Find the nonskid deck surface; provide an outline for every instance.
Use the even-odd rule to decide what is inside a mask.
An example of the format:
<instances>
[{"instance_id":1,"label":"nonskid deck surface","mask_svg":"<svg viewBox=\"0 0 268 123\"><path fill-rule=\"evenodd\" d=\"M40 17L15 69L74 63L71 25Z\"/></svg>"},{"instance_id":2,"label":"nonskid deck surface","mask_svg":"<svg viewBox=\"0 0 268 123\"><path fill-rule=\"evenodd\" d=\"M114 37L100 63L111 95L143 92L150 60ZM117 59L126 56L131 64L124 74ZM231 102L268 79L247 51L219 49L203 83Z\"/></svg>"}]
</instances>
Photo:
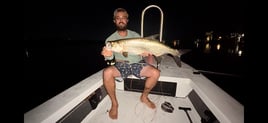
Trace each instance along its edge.
<instances>
[{"instance_id":1,"label":"nonskid deck surface","mask_svg":"<svg viewBox=\"0 0 268 123\"><path fill-rule=\"evenodd\" d=\"M141 93L135 92L124 91L120 90L116 90L116 93L119 104L118 114L118 118L117 120L113 120L109 118L108 114L108 110L109 110L111 105L110 100L108 96L105 97L102 102L100 102L96 109L91 112L82 122L83 123L92 123L90 122L99 123L190 123L190 121L187 116L186 112L183 110L179 110L178 107L188 107L192 109L188 112L191 118L192 122L196 123L200 123L201 119L197 112L194 108L191 102L188 98L178 98L167 96L158 95L150 94L149 97L156 105L156 109L151 109L147 107L144 103L140 102L140 97ZM171 113L166 112L161 109L161 104L165 102L165 101L169 102L174 107L174 111Z\"/></svg>"}]
</instances>

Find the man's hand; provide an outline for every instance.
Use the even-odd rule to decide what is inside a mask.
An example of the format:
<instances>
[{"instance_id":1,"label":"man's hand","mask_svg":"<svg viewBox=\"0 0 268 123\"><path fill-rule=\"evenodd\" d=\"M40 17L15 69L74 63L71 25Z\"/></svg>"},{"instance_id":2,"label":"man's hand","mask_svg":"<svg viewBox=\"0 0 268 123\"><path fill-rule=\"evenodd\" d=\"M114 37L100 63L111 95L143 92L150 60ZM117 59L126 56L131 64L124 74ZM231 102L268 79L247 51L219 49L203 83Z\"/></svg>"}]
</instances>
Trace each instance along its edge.
<instances>
[{"instance_id":1,"label":"man's hand","mask_svg":"<svg viewBox=\"0 0 268 123\"><path fill-rule=\"evenodd\" d=\"M109 57L113 55L113 52L112 51L108 49L104 46L101 52L101 56L102 55L105 57Z\"/></svg>"},{"instance_id":2,"label":"man's hand","mask_svg":"<svg viewBox=\"0 0 268 123\"><path fill-rule=\"evenodd\" d=\"M148 52L145 52L140 55L144 57L146 62L150 64L153 64L154 63L154 59L153 54L152 54Z\"/></svg>"}]
</instances>

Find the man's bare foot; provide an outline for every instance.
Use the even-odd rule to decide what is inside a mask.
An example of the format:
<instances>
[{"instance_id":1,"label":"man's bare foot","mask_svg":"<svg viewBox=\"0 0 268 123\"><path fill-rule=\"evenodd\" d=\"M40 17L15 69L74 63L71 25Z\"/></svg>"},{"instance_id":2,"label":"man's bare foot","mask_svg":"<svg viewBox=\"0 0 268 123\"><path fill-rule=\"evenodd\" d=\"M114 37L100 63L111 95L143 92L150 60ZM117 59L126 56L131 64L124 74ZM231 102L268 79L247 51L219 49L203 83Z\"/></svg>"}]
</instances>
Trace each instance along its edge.
<instances>
[{"instance_id":1,"label":"man's bare foot","mask_svg":"<svg viewBox=\"0 0 268 123\"><path fill-rule=\"evenodd\" d=\"M109 117L112 119L117 119L118 117L118 107L111 107L110 111L109 112Z\"/></svg>"},{"instance_id":2,"label":"man's bare foot","mask_svg":"<svg viewBox=\"0 0 268 123\"><path fill-rule=\"evenodd\" d=\"M145 103L149 108L154 109L156 108L155 104L151 101L150 101L148 97L142 97L140 98L141 102Z\"/></svg>"}]
</instances>

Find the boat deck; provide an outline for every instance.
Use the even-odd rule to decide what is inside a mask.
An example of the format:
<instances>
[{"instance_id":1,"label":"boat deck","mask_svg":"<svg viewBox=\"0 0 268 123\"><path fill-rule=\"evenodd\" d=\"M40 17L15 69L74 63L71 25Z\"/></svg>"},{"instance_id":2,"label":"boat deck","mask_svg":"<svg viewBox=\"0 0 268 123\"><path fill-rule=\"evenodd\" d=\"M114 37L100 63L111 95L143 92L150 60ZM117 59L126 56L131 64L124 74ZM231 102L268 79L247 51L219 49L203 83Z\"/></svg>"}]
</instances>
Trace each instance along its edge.
<instances>
[{"instance_id":1,"label":"boat deck","mask_svg":"<svg viewBox=\"0 0 268 123\"><path fill-rule=\"evenodd\" d=\"M24 113L24 123L49 123L53 122L60 123L71 123L75 122L90 123L166 123L200 123L202 119L206 122L217 123L244 123L244 106L242 105L227 93L211 81L201 74L193 74L194 69L188 65L182 62L182 67L178 68L172 58L166 55L162 60L159 66L161 73L158 83L148 96L156 105L156 109L151 109L141 102L140 101L141 90L143 84L143 80L138 80L137 78L129 77L132 81L128 85L128 81L120 82L116 82L116 93L119 105L118 120L113 120L109 118L108 114L111 104L110 100L103 86L102 74L102 70L88 77L75 85L52 98L28 112ZM174 109L173 113L169 113L162 110L161 106L165 101L170 102ZM192 109L187 111L191 119L190 121L185 111L178 108L180 107L186 107Z\"/></svg>"},{"instance_id":2,"label":"boat deck","mask_svg":"<svg viewBox=\"0 0 268 123\"><path fill-rule=\"evenodd\" d=\"M147 107L144 103L140 102L140 97L141 93L139 92L135 92L120 90L116 90L117 97L119 104L118 114L118 118L117 120L113 120L109 118L108 114L108 110L109 110L111 105L109 97L107 96L100 102L96 109L91 112L82 122L83 123L88 123L94 121L94 123L125 123L129 122L134 123L163 123L165 122L170 123L174 123L174 121L182 123L191 123L187 116L186 112L183 110L179 110L178 107L188 107L192 109L188 111L190 117L191 117L192 122L196 123L200 123L201 119L188 97L184 98L176 98L169 96L150 94L149 97L156 105L156 109L151 109ZM161 104L165 102L165 101L169 102L174 107L174 111L172 113L166 112L161 109Z\"/></svg>"}]
</instances>

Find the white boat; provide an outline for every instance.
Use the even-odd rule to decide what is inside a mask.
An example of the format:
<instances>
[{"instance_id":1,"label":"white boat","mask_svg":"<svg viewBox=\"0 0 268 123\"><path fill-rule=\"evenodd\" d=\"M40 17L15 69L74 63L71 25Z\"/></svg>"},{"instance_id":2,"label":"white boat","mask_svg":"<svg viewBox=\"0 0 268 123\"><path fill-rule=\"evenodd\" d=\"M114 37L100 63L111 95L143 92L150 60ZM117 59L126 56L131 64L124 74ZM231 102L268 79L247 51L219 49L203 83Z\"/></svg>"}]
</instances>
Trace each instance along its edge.
<instances>
[{"instance_id":1,"label":"white boat","mask_svg":"<svg viewBox=\"0 0 268 123\"><path fill-rule=\"evenodd\" d=\"M149 97L156 105L156 109L151 109L141 103L139 98L144 85L144 80L131 76L121 82L122 81L116 81L116 93L119 104L118 120L114 120L110 119L107 112L110 108L111 103L103 85L102 74L102 70L99 71L43 103L24 114L24 123L79 123L77 122L86 123L165 123L163 122L172 123L244 123L244 106L231 96L194 68L181 60L181 68L176 64L172 57L168 55L164 55L160 63L154 65L161 71L159 80L157 84L150 93ZM161 13L161 24L160 28L162 29L163 14L161 8L155 5L150 5L142 12L142 20L145 11L150 8L158 8ZM160 42L162 38L162 32L160 32ZM141 33L143 37L143 22Z\"/></svg>"}]
</instances>

